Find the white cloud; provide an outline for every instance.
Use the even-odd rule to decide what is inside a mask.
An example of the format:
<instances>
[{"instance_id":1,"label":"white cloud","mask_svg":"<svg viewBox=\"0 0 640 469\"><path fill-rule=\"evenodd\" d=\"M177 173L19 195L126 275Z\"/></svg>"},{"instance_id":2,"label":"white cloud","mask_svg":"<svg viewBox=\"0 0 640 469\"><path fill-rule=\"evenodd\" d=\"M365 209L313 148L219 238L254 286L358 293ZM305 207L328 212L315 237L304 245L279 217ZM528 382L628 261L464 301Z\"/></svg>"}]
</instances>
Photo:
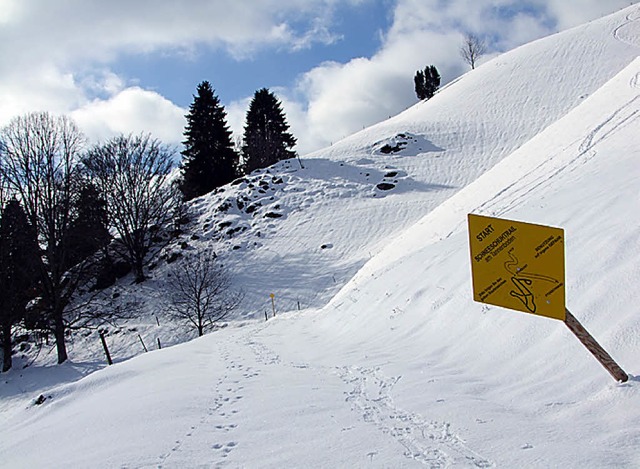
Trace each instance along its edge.
<instances>
[{"instance_id":1,"label":"white cloud","mask_svg":"<svg viewBox=\"0 0 640 469\"><path fill-rule=\"evenodd\" d=\"M75 81L73 74L65 72L49 63L35 65L28 69L28 73L21 73L17 70L6 70L0 77L0 125L4 124L17 115L33 111L50 111L56 113L65 113L84 102L84 94Z\"/></svg>"},{"instance_id":2,"label":"white cloud","mask_svg":"<svg viewBox=\"0 0 640 469\"><path fill-rule=\"evenodd\" d=\"M62 0L54 2L47 0L2 0L8 2L0 11L0 17L11 26L0 31L2 57L11 57L11 63L26 63L36 60L43 60L63 65L68 65L81 60L110 62L118 54L188 49L204 44L210 47L227 49L238 55L245 55L272 46L298 48L311 42L332 42L335 38L327 32L333 9L334 0L235 0L231 2L224 0L193 0L188 3L148 0L129 0L94 1ZM3 61L2 67L12 66Z\"/></svg>"},{"instance_id":3,"label":"white cloud","mask_svg":"<svg viewBox=\"0 0 640 469\"><path fill-rule=\"evenodd\" d=\"M605 1L599 0L581 0L577 1L555 0L548 0L541 3L545 3L551 16L556 19L558 30L564 30L584 23L629 6L630 4L634 3L638 0L609 0Z\"/></svg>"},{"instance_id":4,"label":"white cloud","mask_svg":"<svg viewBox=\"0 0 640 469\"><path fill-rule=\"evenodd\" d=\"M92 142L100 141L120 133L125 134L149 133L166 143L177 144L182 140L182 131L186 123L184 116L186 111L171 102L157 93L149 91L136 87L128 87L106 100L95 100L71 112L71 116Z\"/></svg>"},{"instance_id":5,"label":"white cloud","mask_svg":"<svg viewBox=\"0 0 640 469\"><path fill-rule=\"evenodd\" d=\"M562 29L593 19L628 5L627 0L612 0L605 5L597 0L532 0L528 2L517 0L495 0L489 1L467 0L398 0L395 6L392 26L386 33L380 50L370 57L353 59L345 63L328 62L315 67L300 78L296 91L300 102L295 109L306 109L290 118L292 129L302 129L300 151L304 152L328 144L397 113L416 102L412 81L415 71L431 64L436 65L445 83L468 69L458 54L464 32L472 32L486 37L491 47L486 58Z\"/></svg>"},{"instance_id":6,"label":"white cloud","mask_svg":"<svg viewBox=\"0 0 640 469\"><path fill-rule=\"evenodd\" d=\"M110 64L123 54L151 53L193 55L197 47L220 48L237 57L246 57L266 48L301 50L315 43L333 43L337 38L329 31L336 0L233 0L194 0L188 3L145 0L80 1L76 0L1 0L0 5L0 74L0 125L5 125L13 116L32 111L46 110L57 113L71 113L92 138L102 138L117 132L151 131L154 135L172 142L179 142L184 124L183 111L158 94L135 87L108 69ZM350 0L355 4L363 0Z\"/></svg>"},{"instance_id":7,"label":"white cloud","mask_svg":"<svg viewBox=\"0 0 640 469\"><path fill-rule=\"evenodd\" d=\"M0 126L17 114L40 110L71 114L94 140L114 134L147 131L168 142L181 142L185 111L155 92L143 89L115 74L110 67L120 56L136 54L185 54L197 61L199 48L220 49L240 59L273 49L301 52L315 44L331 44L341 39L332 30L335 10L341 3L364 4L373 0L195 0L188 3L150 0L83 1L79 0L1 0L0 8ZM298 150L303 153L327 144L396 113L416 102L412 79L416 70L435 63L445 82L467 70L458 53L463 33L469 31L487 36L495 52L504 51L541 36L585 22L628 5L630 0L457 0L390 0L386 3L393 12L393 21L388 31L382 31L382 46L368 57L355 58L345 63L329 62L318 65L300 76L294 88L277 90L292 129L299 141ZM237 135L241 135L249 98L227 105L229 124Z\"/></svg>"}]
</instances>

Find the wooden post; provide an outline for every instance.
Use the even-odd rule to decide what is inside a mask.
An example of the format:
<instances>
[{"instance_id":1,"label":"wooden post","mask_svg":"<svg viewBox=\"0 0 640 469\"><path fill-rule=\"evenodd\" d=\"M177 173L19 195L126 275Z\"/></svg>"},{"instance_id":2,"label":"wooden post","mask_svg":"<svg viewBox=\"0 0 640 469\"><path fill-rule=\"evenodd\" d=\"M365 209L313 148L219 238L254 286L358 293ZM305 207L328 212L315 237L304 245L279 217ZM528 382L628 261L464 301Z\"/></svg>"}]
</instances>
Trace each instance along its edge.
<instances>
[{"instance_id":1,"label":"wooden post","mask_svg":"<svg viewBox=\"0 0 640 469\"><path fill-rule=\"evenodd\" d=\"M159 338L157 338L158 349L159 349L163 348L161 347L161 343Z\"/></svg>"},{"instance_id":2,"label":"wooden post","mask_svg":"<svg viewBox=\"0 0 640 469\"><path fill-rule=\"evenodd\" d=\"M140 334L138 334L139 339L143 347L144 351L144 352L148 352L147 348L146 347Z\"/></svg>"},{"instance_id":3,"label":"wooden post","mask_svg":"<svg viewBox=\"0 0 640 469\"><path fill-rule=\"evenodd\" d=\"M104 335L104 334L101 330L99 333L100 337L104 350L107 359L108 365L112 365L113 364L107 345Z\"/></svg>"},{"instance_id":4,"label":"wooden post","mask_svg":"<svg viewBox=\"0 0 640 469\"><path fill-rule=\"evenodd\" d=\"M264 314L265 314L265 321L268 321L268 317L267 312L266 310Z\"/></svg>"},{"instance_id":5,"label":"wooden post","mask_svg":"<svg viewBox=\"0 0 640 469\"><path fill-rule=\"evenodd\" d=\"M605 368L612 376L617 381L623 383L628 380L628 375L596 341L589 333L570 312L567 308L565 323L581 342Z\"/></svg>"}]
</instances>

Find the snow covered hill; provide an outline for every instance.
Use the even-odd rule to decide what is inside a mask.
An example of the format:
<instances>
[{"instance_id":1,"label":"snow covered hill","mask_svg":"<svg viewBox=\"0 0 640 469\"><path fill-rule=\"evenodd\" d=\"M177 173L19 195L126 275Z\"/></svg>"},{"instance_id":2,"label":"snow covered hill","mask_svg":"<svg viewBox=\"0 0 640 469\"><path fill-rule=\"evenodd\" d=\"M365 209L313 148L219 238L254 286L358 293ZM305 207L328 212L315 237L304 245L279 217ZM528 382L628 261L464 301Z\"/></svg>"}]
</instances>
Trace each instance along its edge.
<instances>
[{"instance_id":1,"label":"snow covered hill","mask_svg":"<svg viewBox=\"0 0 640 469\"><path fill-rule=\"evenodd\" d=\"M235 199L245 197L245 205L262 204L261 208L242 218L227 217L223 222L232 224L227 229L248 229L215 249L227 253L229 248L238 247L227 259L237 267L240 283L247 286L248 306L269 308L269 292L277 293L283 310L295 309L298 301L305 307L320 307L393 237L400 233L586 99L637 56L640 44L632 9L572 30L537 41L500 56L447 86L431 100L420 103L397 116L362 131L328 148L302 158L303 169L294 161L279 165L257 179L270 187L265 194L245 194L232 187L225 195L204 196L197 205L202 214L194 229L209 246L217 227L212 222L219 199L229 200L235 209ZM284 215L278 220L263 217L270 212ZM261 314L253 309L246 314ZM262 239L254 239L258 231Z\"/></svg>"},{"instance_id":2,"label":"snow covered hill","mask_svg":"<svg viewBox=\"0 0 640 469\"><path fill-rule=\"evenodd\" d=\"M531 43L496 58L442 89L434 98L314 154L258 172L217 193L195 200L189 233L167 249L164 259L206 248L215 250L246 290L247 300L239 317L227 327L198 340L139 356L74 380L99 366L95 356L75 348L72 362L59 367L36 366L2 375L0 461L10 467L636 467L640 466L640 351L640 315L636 307L640 238L640 7L633 6L601 20ZM566 233L567 306L631 376L626 384L616 384L560 322L472 302L466 216L470 212L562 227ZM153 271L154 280L135 288L118 287L124 301L142 300L148 320L110 338L120 359L133 355L136 334L162 334L163 344L182 339L171 325L158 328L150 319L162 315L164 281L171 264L161 261ZM264 311L271 309L269 294L274 292L279 316L264 323Z\"/></svg>"}]
</instances>

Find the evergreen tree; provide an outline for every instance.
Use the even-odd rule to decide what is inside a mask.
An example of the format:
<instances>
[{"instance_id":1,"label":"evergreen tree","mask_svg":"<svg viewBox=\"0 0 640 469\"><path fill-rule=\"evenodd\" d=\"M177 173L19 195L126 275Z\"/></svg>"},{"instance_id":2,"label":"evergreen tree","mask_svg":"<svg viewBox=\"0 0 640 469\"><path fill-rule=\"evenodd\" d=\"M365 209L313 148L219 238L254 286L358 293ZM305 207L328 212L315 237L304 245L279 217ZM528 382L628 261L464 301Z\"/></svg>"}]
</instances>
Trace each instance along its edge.
<instances>
[{"instance_id":1,"label":"evergreen tree","mask_svg":"<svg viewBox=\"0 0 640 469\"><path fill-rule=\"evenodd\" d=\"M184 133L185 139L184 144L182 168L182 179L180 183L180 189L186 201L209 192L214 189L232 181L236 177L239 157L234 150L230 131L227 124L225 111L209 82L204 81L197 86L197 94L194 98L187 115L187 123Z\"/></svg>"},{"instance_id":2,"label":"evergreen tree","mask_svg":"<svg viewBox=\"0 0 640 469\"><path fill-rule=\"evenodd\" d=\"M414 77L415 91L417 96L419 100L423 100L427 98L425 87L425 78L423 70L418 70Z\"/></svg>"},{"instance_id":3,"label":"evergreen tree","mask_svg":"<svg viewBox=\"0 0 640 469\"><path fill-rule=\"evenodd\" d=\"M74 203L74 216L67 234L66 240L69 245L69 251L68 268L76 265L106 246L110 242L111 238L108 227L108 218L106 202L100 195L95 185L84 180Z\"/></svg>"},{"instance_id":4,"label":"evergreen tree","mask_svg":"<svg viewBox=\"0 0 640 469\"><path fill-rule=\"evenodd\" d=\"M440 86L441 78L439 73L434 65L429 65L431 66L426 67L424 72L425 76L425 83L426 99L429 99L433 97Z\"/></svg>"},{"instance_id":5,"label":"evergreen tree","mask_svg":"<svg viewBox=\"0 0 640 469\"><path fill-rule=\"evenodd\" d=\"M432 98L440 86L441 78L434 64L429 66L425 67L424 71L420 70L417 71L414 77L415 89L418 99L423 100Z\"/></svg>"},{"instance_id":6,"label":"evergreen tree","mask_svg":"<svg viewBox=\"0 0 640 469\"><path fill-rule=\"evenodd\" d=\"M244 143L242 148L244 172L248 173L258 168L264 168L282 160L295 157L295 153L292 149L296 143L296 138L288 131L289 127L280 102L275 95L267 89L263 88L255 92L246 116L246 122L244 130Z\"/></svg>"},{"instance_id":7,"label":"evergreen tree","mask_svg":"<svg viewBox=\"0 0 640 469\"><path fill-rule=\"evenodd\" d=\"M8 371L12 365L12 345L11 341L12 327L24 317L26 305L31 298L31 287L35 285L38 275L38 269L40 264L39 251L35 229L29 224L26 214L17 200L12 199L7 204L2 213L0 221L0 314L1 336L3 355L3 372Z\"/></svg>"}]
</instances>

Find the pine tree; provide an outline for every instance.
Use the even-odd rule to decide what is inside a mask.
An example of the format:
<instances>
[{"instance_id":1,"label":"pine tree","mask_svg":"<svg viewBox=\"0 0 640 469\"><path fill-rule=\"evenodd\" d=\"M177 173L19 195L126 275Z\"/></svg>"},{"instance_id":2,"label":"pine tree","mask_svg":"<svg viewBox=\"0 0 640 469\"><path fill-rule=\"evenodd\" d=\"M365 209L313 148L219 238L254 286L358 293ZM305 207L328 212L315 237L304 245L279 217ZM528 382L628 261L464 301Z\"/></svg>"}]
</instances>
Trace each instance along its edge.
<instances>
[{"instance_id":1,"label":"pine tree","mask_svg":"<svg viewBox=\"0 0 640 469\"><path fill-rule=\"evenodd\" d=\"M108 227L108 219L106 202L94 184L84 181L74 202L74 216L67 234L66 240L69 245L69 252L68 267L71 267L86 259L108 244L111 239Z\"/></svg>"},{"instance_id":2,"label":"pine tree","mask_svg":"<svg viewBox=\"0 0 640 469\"><path fill-rule=\"evenodd\" d=\"M441 78L435 66L431 65L426 67L424 72L425 80L425 85L426 99L429 99L433 97L440 86Z\"/></svg>"},{"instance_id":3,"label":"pine tree","mask_svg":"<svg viewBox=\"0 0 640 469\"><path fill-rule=\"evenodd\" d=\"M218 187L230 182L236 177L239 157L234 150L230 131L227 124L225 111L209 82L204 81L197 86L197 94L194 98L187 115L187 123L184 133L185 139L184 144L182 168L182 177L180 189L186 201L207 193Z\"/></svg>"},{"instance_id":4,"label":"pine tree","mask_svg":"<svg viewBox=\"0 0 640 469\"><path fill-rule=\"evenodd\" d=\"M0 321L2 336L3 363L2 372L8 371L12 365L12 345L11 341L12 327L24 317L27 303L30 299L31 288L37 281L40 258L35 229L29 223L25 213L18 201L13 199L6 204L0 220Z\"/></svg>"},{"instance_id":5,"label":"pine tree","mask_svg":"<svg viewBox=\"0 0 640 469\"><path fill-rule=\"evenodd\" d=\"M434 64L429 66L425 67L424 71L420 70L417 71L414 77L415 91L419 100L429 99L433 97L440 86L441 78Z\"/></svg>"},{"instance_id":6,"label":"pine tree","mask_svg":"<svg viewBox=\"0 0 640 469\"><path fill-rule=\"evenodd\" d=\"M414 77L415 91L417 96L419 100L423 100L427 97L425 87L425 78L423 70L418 70Z\"/></svg>"},{"instance_id":7,"label":"pine tree","mask_svg":"<svg viewBox=\"0 0 640 469\"><path fill-rule=\"evenodd\" d=\"M288 132L289 128L280 102L275 95L267 89L263 88L255 92L246 116L246 122L244 130L244 143L242 148L244 173L248 173L258 168L264 168L282 160L295 157L295 153L292 149L296 143L296 138Z\"/></svg>"}]
</instances>

